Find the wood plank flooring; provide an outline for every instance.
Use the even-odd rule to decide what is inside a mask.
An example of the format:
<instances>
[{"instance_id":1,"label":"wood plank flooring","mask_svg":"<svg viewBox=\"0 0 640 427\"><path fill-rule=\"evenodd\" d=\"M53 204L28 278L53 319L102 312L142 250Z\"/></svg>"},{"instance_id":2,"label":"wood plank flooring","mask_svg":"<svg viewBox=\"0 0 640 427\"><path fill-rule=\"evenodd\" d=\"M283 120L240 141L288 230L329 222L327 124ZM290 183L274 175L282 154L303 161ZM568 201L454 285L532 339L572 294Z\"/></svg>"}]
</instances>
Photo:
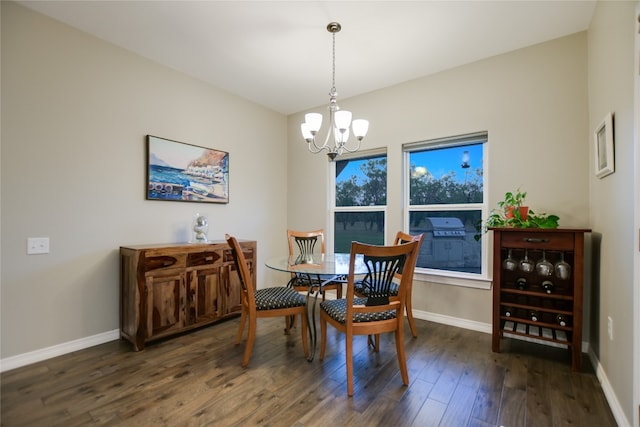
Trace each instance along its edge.
<instances>
[{"instance_id":1,"label":"wood plank flooring","mask_svg":"<svg viewBox=\"0 0 640 427\"><path fill-rule=\"evenodd\" d=\"M616 426L615 421L587 358L582 373L571 373L568 351L509 339L502 340L502 353L492 353L490 335L416 319L419 338L413 339L406 327L405 341L411 385L404 387L400 378L392 335L382 336L379 354L367 347L366 337L358 337L354 344L355 396L347 399L343 336L329 327L326 358L309 363L303 358L299 330L295 328L289 336L283 334L284 319L259 319L256 342L248 369L241 369L243 345L233 346L239 319L231 320L149 345L142 351L134 352L128 342L115 341L3 373L1 377L1 426L7 426L250 426L467 426Z\"/></svg>"}]
</instances>

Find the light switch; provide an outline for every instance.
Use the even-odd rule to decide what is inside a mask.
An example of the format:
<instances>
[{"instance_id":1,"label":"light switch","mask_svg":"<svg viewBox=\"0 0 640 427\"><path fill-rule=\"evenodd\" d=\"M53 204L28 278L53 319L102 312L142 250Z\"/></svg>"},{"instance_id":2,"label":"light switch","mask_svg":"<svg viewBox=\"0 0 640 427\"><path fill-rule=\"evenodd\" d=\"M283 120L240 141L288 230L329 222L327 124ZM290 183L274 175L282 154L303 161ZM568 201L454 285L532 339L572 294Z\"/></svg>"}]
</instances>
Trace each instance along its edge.
<instances>
[{"instance_id":1,"label":"light switch","mask_svg":"<svg viewBox=\"0 0 640 427\"><path fill-rule=\"evenodd\" d=\"M39 237L35 238L27 238L27 254L45 254L49 253L49 246L50 242L48 237Z\"/></svg>"}]
</instances>

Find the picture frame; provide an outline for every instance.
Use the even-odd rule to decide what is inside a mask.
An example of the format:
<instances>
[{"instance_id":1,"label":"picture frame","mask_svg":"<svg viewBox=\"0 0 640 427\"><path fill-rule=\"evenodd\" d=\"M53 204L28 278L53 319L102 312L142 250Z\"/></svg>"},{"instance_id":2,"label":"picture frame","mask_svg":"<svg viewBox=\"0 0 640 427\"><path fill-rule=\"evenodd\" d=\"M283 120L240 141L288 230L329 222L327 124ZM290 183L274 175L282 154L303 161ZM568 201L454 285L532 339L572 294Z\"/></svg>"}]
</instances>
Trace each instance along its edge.
<instances>
[{"instance_id":1,"label":"picture frame","mask_svg":"<svg viewBox=\"0 0 640 427\"><path fill-rule=\"evenodd\" d=\"M595 164L595 175L600 179L614 172L615 170L614 146L613 125L613 114L609 112L597 127L594 132Z\"/></svg>"},{"instance_id":2,"label":"picture frame","mask_svg":"<svg viewBox=\"0 0 640 427\"><path fill-rule=\"evenodd\" d=\"M147 134L146 179L146 200L216 203L225 204L229 203L229 152L217 150L159 137Z\"/></svg>"}]
</instances>

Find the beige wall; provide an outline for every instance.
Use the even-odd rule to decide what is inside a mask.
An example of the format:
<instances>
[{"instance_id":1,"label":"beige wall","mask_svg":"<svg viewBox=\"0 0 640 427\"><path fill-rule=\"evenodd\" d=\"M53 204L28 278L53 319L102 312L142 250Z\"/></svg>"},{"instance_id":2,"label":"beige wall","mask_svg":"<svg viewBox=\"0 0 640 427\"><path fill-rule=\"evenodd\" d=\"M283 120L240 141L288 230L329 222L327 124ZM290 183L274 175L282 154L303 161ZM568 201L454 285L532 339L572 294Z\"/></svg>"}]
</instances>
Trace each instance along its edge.
<instances>
[{"instance_id":1,"label":"beige wall","mask_svg":"<svg viewBox=\"0 0 640 427\"><path fill-rule=\"evenodd\" d=\"M277 190L286 187L286 117L236 97L9 2L2 2L2 156L1 173L2 209L1 354L4 358L119 329L118 275L118 246L128 244L186 241L193 213L200 212L210 216L210 239L222 239L225 232L258 241L259 279L264 276L264 256L282 249L273 247L286 228L286 194ZM149 134L230 152L230 201L229 205L145 201L145 135ZM51 254L26 256L26 238L50 236Z\"/></svg>"},{"instance_id":2,"label":"beige wall","mask_svg":"<svg viewBox=\"0 0 640 427\"><path fill-rule=\"evenodd\" d=\"M417 141L488 130L489 163L486 178L490 188L488 195L491 208L508 191L519 187L528 192L527 202L537 211L559 214L562 227L588 227L589 138L588 127L586 57L586 32L574 35L499 56L340 102L341 107L351 110L355 116L368 118L372 124L363 146L371 148L388 147L388 196L389 216L386 240L391 241L397 230L402 229L402 143ZM325 185L328 171L326 155L310 155L299 135L299 124L303 119L303 113L289 116L289 175L302 178L289 180L289 224L299 227L318 227L324 225L327 206ZM414 286L413 309L487 324L491 324L491 291L422 282ZM309 200L308 194L318 194Z\"/></svg>"},{"instance_id":3,"label":"beige wall","mask_svg":"<svg viewBox=\"0 0 640 427\"><path fill-rule=\"evenodd\" d=\"M591 166L589 172L590 200L590 223L594 231L594 245L599 257L594 259L595 264L593 281L594 293L599 296L593 308L597 315L592 317L594 333L590 338L611 386L627 420L634 420L633 395L633 362L639 355L633 355L633 300L633 255L635 250L633 221L634 197L638 197L638 189L633 186L635 162L633 141L634 117L633 95L635 2L598 2L588 33L588 57L589 129L594 130L608 112L614 113L615 158L615 173L603 179L594 178ZM612 317L614 328L614 340L609 340L607 330L607 316ZM591 150L589 165L593 165L593 154Z\"/></svg>"}]
</instances>

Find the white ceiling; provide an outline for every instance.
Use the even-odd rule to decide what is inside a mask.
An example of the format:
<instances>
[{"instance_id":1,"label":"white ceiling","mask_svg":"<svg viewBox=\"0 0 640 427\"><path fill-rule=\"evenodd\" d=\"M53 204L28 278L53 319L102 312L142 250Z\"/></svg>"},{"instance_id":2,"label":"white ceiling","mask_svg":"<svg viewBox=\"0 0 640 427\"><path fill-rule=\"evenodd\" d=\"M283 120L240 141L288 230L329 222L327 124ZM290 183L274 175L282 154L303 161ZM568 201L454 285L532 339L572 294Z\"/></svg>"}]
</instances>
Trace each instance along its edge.
<instances>
[{"instance_id":1,"label":"white ceiling","mask_svg":"<svg viewBox=\"0 0 640 427\"><path fill-rule=\"evenodd\" d=\"M297 112L327 103L331 80L331 35L325 28L330 21L338 21L343 30L336 35L336 85L340 99L364 93L587 29L596 3L578 0L526 1L240 1L91 1L18 1L23 5L148 58L285 114Z\"/></svg>"}]
</instances>

